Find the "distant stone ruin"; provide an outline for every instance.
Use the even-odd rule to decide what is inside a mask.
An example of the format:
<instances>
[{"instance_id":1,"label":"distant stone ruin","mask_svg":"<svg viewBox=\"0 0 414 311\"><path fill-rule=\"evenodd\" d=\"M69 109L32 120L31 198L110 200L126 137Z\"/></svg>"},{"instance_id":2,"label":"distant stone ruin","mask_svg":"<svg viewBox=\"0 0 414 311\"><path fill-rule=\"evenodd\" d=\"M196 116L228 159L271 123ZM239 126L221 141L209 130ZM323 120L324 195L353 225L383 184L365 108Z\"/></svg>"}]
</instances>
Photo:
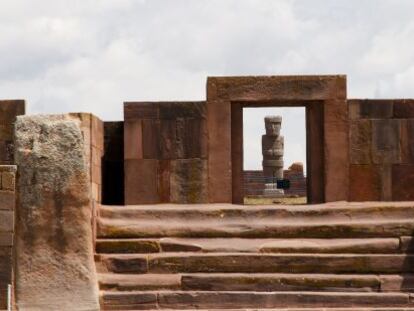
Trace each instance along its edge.
<instances>
[{"instance_id":1,"label":"distant stone ruin","mask_svg":"<svg viewBox=\"0 0 414 311\"><path fill-rule=\"evenodd\" d=\"M281 126L282 120L282 116L265 116L265 122L266 134L262 136L262 148L263 162L262 162L265 181L265 187L263 195L267 197L279 197L284 195L283 189L277 189L277 180L283 179L283 168L284 164L283 160L284 150L284 137L280 135Z\"/></svg>"}]
</instances>

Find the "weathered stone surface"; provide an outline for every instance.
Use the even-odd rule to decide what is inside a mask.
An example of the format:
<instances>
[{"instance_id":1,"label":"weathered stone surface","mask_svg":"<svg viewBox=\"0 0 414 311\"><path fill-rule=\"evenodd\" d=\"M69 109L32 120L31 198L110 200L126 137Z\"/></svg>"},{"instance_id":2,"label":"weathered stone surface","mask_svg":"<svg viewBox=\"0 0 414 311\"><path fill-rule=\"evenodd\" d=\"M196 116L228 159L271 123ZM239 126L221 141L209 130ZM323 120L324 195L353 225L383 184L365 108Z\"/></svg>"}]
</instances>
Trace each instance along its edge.
<instances>
[{"instance_id":1,"label":"weathered stone surface","mask_svg":"<svg viewBox=\"0 0 414 311\"><path fill-rule=\"evenodd\" d=\"M212 308L223 309L227 309L231 308L240 309L258 308L258 310L266 310L269 308L290 308L309 307L318 309L332 307L358 307L359 311L361 307L392 306L408 306L409 302L409 298L408 294L396 293L345 293L291 292L272 292L268 293L246 292L162 292L158 294L158 303L163 308L169 308L182 310L191 309L205 309L212 310ZM133 292L128 296L134 296Z\"/></svg>"},{"instance_id":2,"label":"weathered stone surface","mask_svg":"<svg viewBox=\"0 0 414 311\"><path fill-rule=\"evenodd\" d=\"M414 118L414 100L412 99L405 99L401 100L394 100L394 118L399 118L403 119Z\"/></svg>"},{"instance_id":3,"label":"weathered stone surface","mask_svg":"<svg viewBox=\"0 0 414 311\"><path fill-rule=\"evenodd\" d=\"M200 159L188 159L184 160L179 160L171 161L170 183L171 197L171 202L176 203L200 203L207 202L207 191L206 187L207 183L207 161Z\"/></svg>"},{"instance_id":4,"label":"weathered stone surface","mask_svg":"<svg viewBox=\"0 0 414 311\"><path fill-rule=\"evenodd\" d=\"M13 232L14 226L14 211L10 210L0 210L0 232Z\"/></svg>"},{"instance_id":5,"label":"weathered stone surface","mask_svg":"<svg viewBox=\"0 0 414 311\"><path fill-rule=\"evenodd\" d=\"M148 273L148 261L146 255L121 255L100 255L100 260L102 264L107 272L122 273Z\"/></svg>"},{"instance_id":6,"label":"weathered stone surface","mask_svg":"<svg viewBox=\"0 0 414 311\"><path fill-rule=\"evenodd\" d=\"M404 120L401 120L401 157L402 163L409 163L413 164L414 162L414 119L408 119Z\"/></svg>"},{"instance_id":7,"label":"weathered stone surface","mask_svg":"<svg viewBox=\"0 0 414 311\"><path fill-rule=\"evenodd\" d=\"M339 291L352 292L356 291L361 292L371 292L378 291L380 287L380 281L378 277L374 275L346 275L324 274L245 274L240 273L236 274L183 274L182 281L183 290L214 291L239 291L262 292L285 291L325 291L334 292Z\"/></svg>"},{"instance_id":8,"label":"weathered stone surface","mask_svg":"<svg viewBox=\"0 0 414 311\"><path fill-rule=\"evenodd\" d=\"M393 101L391 100L374 100L368 99L370 100L361 100L360 103L360 118L377 119L384 119L391 118L393 115Z\"/></svg>"},{"instance_id":9,"label":"weathered stone surface","mask_svg":"<svg viewBox=\"0 0 414 311\"><path fill-rule=\"evenodd\" d=\"M125 166L125 203L130 205L135 204L140 204L159 203L159 197L157 187L157 179L158 161L150 159L142 159L140 160L125 160L124 164Z\"/></svg>"},{"instance_id":10,"label":"weathered stone surface","mask_svg":"<svg viewBox=\"0 0 414 311\"><path fill-rule=\"evenodd\" d=\"M145 239L147 240L141 239L98 239L96 242L96 251L99 253L147 253L160 252L161 248L160 249L160 244L157 240Z\"/></svg>"},{"instance_id":11,"label":"weathered stone surface","mask_svg":"<svg viewBox=\"0 0 414 311\"><path fill-rule=\"evenodd\" d=\"M154 102L124 102L124 121L131 121L146 119L159 119L159 107L158 103Z\"/></svg>"},{"instance_id":12,"label":"weathered stone surface","mask_svg":"<svg viewBox=\"0 0 414 311\"><path fill-rule=\"evenodd\" d=\"M400 120L372 120L372 151L373 163L380 164L392 164L401 162L401 156L400 143L401 129Z\"/></svg>"},{"instance_id":13,"label":"weathered stone surface","mask_svg":"<svg viewBox=\"0 0 414 311\"><path fill-rule=\"evenodd\" d=\"M13 234L11 233L5 233L1 232L0 235L0 246L12 246L13 242Z\"/></svg>"},{"instance_id":14,"label":"weathered stone surface","mask_svg":"<svg viewBox=\"0 0 414 311\"><path fill-rule=\"evenodd\" d=\"M135 121L125 122L124 128L125 126L124 145L125 146L124 157L126 159L143 159L143 145L142 121L140 120Z\"/></svg>"},{"instance_id":15,"label":"weathered stone surface","mask_svg":"<svg viewBox=\"0 0 414 311\"><path fill-rule=\"evenodd\" d=\"M414 289L414 275L412 274L402 274L400 275L380 275L381 289L381 291L386 292L412 292Z\"/></svg>"},{"instance_id":16,"label":"weathered stone surface","mask_svg":"<svg viewBox=\"0 0 414 311\"><path fill-rule=\"evenodd\" d=\"M178 118L206 119L206 102L202 101L198 102L159 102L159 119L174 120Z\"/></svg>"},{"instance_id":17,"label":"weathered stone surface","mask_svg":"<svg viewBox=\"0 0 414 311\"><path fill-rule=\"evenodd\" d=\"M19 167L18 215L16 221L16 264L18 268L15 276L17 307L21 310L99 310L97 283L93 258L91 218L90 180L79 119L65 115L43 116L19 117L16 123L15 139L16 143L16 163Z\"/></svg>"},{"instance_id":18,"label":"weathered stone surface","mask_svg":"<svg viewBox=\"0 0 414 311\"><path fill-rule=\"evenodd\" d=\"M414 250L414 238L410 236L403 236L401 237L400 238L400 243L401 251L403 252L412 253Z\"/></svg>"},{"instance_id":19,"label":"weathered stone surface","mask_svg":"<svg viewBox=\"0 0 414 311\"><path fill-rule=\"evenodd\" d=\"M414 191L413 187L414 183L414 165L405 165L394 165L392 168L392 196L393 200L398 201L410 201L414 200Z\"/></svg>"},{"instance_id":20,"label":"weathered stone surface","mask_svg":"<svg viewBox=\"0 0 414 311\"><path fill-rule=\"evenodd\" d=\"M129 292L125 293L121 292L111 292L110 291L102 293L102 306L103 310L148 310L157 309L157 296L155 293L135 292Z\"/></svg>"},{"instance_id":21,"label":"weathered stone surface","mask_svg":"<svg viewBox=\"0 0 414 311\"><path fill-rule=\"evenodd\" d=\"M378 167L373 165L350 165L350 169L349 198L350 201L380 201L381 197L381 179L380 172Z\"/></svg>"},{"instance_id":22,"label":"weathered stone surface","mask_svg":"<svg viewBox=\"0 0 414 311\"><path fill-rule=\"evenodd\" d=\"M142 120L142 139L143 159L159 159L160 157L160 120Z\"/></svg>"},{"instance_id":23,"label":"weathered stone surface","mask_svg":"<svg viewBox=\"0 0 414 311\"><path fill-rule=\"evenodd\" d=\"M414 272L414 257L410 255L400 255L394 254L390 255L354 254L245 254L225 253L203 254L168 253L166 254L149 254L148 267L150 273L256 273L312 273L317 270L320 273L391 273ZM120 262L124 265L135 258L139 255L128 257L117 255L112 255L111 260ZM114 269L114 272L132 272L136 271L132 268L127 270Z\"/></svg>"},{"instance_id":24,"label":"weathered stone surface","mask_svg":"<svg viewBox=\"0 0 414 311\"><path fill-rule=\"evenodd\" d=\"M160 274L141 274L136 275L132 274L100 274L99 277L100 288L104 290L134 291L137 290L179 290L181 287L181 275L175 274L170 275L168 274L164 275Z\"/></svg>"},{"instance_id":25,"label":"weathered stone surface","mask_svg":"<svg viewBox=\"0 0 414 311\"><path fill-rule=\"evenodd\" d=\"M360 118L360 100L349 100L347 101L348 105L348 111L349 119L352 120L356 120Z\"/></svg>"},{"instance_id":26,"label":"weathered stone surface","mask_svg":"<svg viewBox=\"0 0 414 311\"><path fill-rule=\"evenodd\" d=\"M359 120L357 121L351 121L350 124L350 164L368 164L372 163L371 148L371 141L372 137L371 128L371 120Z\"/></svg>"},{"instance_id":27,"label":"weathered stone surface","mask_svg":"<svg viewBox=\"0 0 414 311\"><path fill-rule=\"evenodd\" d=\"M11 191L4 190L0 190L0 210L13 210L15 206L15 202L16 198L15 197L15 193Z\"/></svg>"}]
</instances>

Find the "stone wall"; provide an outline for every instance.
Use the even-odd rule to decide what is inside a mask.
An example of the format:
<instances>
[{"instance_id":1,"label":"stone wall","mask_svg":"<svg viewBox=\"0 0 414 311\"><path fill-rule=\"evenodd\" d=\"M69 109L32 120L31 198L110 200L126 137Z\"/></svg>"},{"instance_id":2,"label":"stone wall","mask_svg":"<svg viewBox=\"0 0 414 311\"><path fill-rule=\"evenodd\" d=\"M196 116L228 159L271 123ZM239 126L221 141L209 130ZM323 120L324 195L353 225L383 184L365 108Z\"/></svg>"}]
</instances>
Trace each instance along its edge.
<instances>
[{"instance_id":1,"label":"stone wall","mask_svg":"<svg viewBox=\"0 0 414 311\"><path fill-rule=\"evenodd\" d=\"M12 251L14 228L15 191L16 166L0 165L0 310L7 309L7 288L8 284L12 284Z\"/></svg>"},{"instance_id":2,"label":"stone wall","mask_svg":"<svg viewBox=\"0 0 414 311\"><path fill-rule=\"evenodd\" d=\"M13 125L16 119L16 116L25 114L25 100L1 100L0 103L0 165L13 164Z\"/></svg>"},{"instance_id":3,"label":"stone wall","mask_svg":"<svg viewBox=\"0 0 414 311\"><path fill-rule=\"evenodd\" d=\"M262 196L265 186L263 171L261 170L246 170L243 172L244 180L244 190L245 196ZM306 176L305 178L302 171L302 173L289 170L284 170L284 178L290 180L290 188L284 191L287 196L292 195L302 196L306 196L307 191L306 186Z\"/></svg>"},{"instance_id":4,"label":"stone wall","mask_svg":"<svg viewBox=\"0 0 414 311\"><path fill-rule=\"evenodd\" d=\"M125 204L164 203L201 203L207 201L207 143L206 110L205 102L161 102L153 103L129 102L124 104L124 115L125 119L124 128L125 186Z\"/></svg>"},{"instance_id":5,"label":"stone wall","mask_svg":"<svg viewBox=\"0 0 414 311\"><path fill-rule=\"evenodd\" d=\"M414 200L414 100L357 100L348 100L349 105L350 129L350 201L403 201Z\"/></svg>"}]
</instances>

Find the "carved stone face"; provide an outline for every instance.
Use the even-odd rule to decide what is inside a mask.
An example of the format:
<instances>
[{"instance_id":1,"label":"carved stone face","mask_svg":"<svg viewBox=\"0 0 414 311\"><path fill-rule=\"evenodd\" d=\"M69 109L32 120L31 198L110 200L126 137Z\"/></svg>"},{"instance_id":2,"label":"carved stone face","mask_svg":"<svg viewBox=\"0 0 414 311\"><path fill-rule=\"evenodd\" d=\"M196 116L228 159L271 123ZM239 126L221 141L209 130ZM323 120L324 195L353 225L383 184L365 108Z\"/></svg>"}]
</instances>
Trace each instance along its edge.
<instances>
[{"instance_id":1,"label":"carved stone face","mask_svg":"<svg viewBox=\"0 0 414 311\"><path fill-rule=\"evenodd\" d=\"M265 121L266 135L271 136L279 136L280 134L281 124L282 118L279 116L267 116L269 117L265 117Z\"/></svg>"}]
</instances>

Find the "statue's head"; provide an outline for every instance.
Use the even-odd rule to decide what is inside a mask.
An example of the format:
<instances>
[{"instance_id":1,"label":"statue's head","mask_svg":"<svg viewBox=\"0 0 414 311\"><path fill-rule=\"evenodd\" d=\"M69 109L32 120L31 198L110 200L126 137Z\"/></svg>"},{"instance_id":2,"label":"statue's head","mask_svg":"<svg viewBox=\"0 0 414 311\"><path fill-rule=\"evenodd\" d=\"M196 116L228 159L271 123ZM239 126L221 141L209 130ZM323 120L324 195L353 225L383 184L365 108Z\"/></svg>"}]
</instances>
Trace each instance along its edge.
<instances>
[{"instance_id":1,"label":"statue's head","mask_svg":"<svg viewBox=\"0 0 414 311\"><path fill-rule=\"evenodd\" d=\"M266 135L271 136L279 136L281 127L282 117L280 116L266 116L265 119L265 121Z\"/></svg>"}]
</instances>

